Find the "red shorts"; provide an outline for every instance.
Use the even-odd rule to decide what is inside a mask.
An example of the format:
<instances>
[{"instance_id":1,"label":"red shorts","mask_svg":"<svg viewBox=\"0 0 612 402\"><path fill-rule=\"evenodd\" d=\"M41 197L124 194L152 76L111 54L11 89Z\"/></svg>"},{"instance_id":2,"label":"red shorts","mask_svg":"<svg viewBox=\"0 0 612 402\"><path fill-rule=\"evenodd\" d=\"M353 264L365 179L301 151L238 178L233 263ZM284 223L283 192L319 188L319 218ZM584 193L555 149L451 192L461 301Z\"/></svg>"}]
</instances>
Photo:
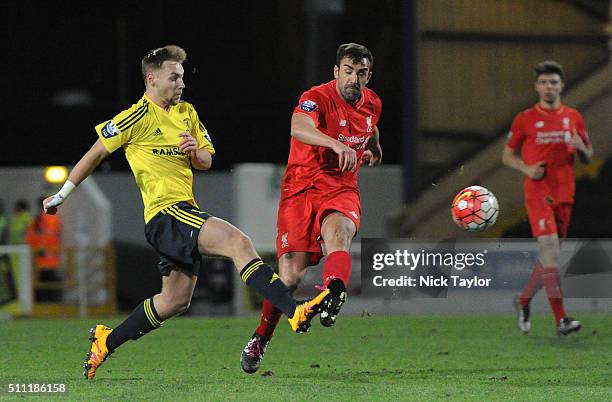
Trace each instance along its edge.
<instances>
[{"instance_id":1,"label":"red shorts","mask_svg":"<svg viewBox=\"0 0 612 402\"><path fill-rule=\"evenodd\" d=\"M567 237L569 224L570 222L573 204L569 203L555 203L552 199L544 197L525 198L526 207L533 235L535 237L554 234L558 234L559 238L563 238Z\"/></svg>"},{"instance_id":2,"label":"red shorts","mask_svg":"<svg viewBox=\"0 0 612 402\"><path fill-rule=\"evenodd\" d=\"M357 190L343 188L335 191L323 191L316 189L309 189L291 196L281 197L278 214L276 246L278 257L289 252L307 252L311 253L310 265L316 265L323 256L321 245L321 225L325 217L331 213L337 211L342 213L354 222L359 231L361 214L360 205L360 197Z\"/></svg>"}]
</instances>

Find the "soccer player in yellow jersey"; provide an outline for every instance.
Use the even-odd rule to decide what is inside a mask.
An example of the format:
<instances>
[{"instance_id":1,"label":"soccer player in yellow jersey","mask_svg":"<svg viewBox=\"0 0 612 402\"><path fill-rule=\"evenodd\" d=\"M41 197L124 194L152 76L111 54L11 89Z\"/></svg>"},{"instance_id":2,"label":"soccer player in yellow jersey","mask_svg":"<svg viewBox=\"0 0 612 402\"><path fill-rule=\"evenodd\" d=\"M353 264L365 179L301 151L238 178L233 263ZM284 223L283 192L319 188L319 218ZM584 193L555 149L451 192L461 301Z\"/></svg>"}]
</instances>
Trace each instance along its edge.
<instances>
[{"instance_id":1,"label":"soccer player in yellow jersey","mask_svg":"<svg viewBox=\"0 0 612 402\"><path fill-rule=\"evenodd\" d=\"M158 267L162 276L162 292L144 301L115 329L99 324L90 330L91 345L84 364L84 377L92 380L97 369L114 350L128 340L134 340L159 327L168 319L187 310L196 284L201 254L226 256L232 259L244 281L268 299L287 315L292 329L296 332L305 332L310 325L310 319L319 312L319 305L329 291L324 291L312 300L298 304L291 298L288 289L268 265L261 260L248 237L234 226L199 209L192 191L192 169L205 170L210 168L215 150L205 128L192 105L180 100L185 87L183 63L186 57L185 51L177 46L170 45L149 52L142 60L142 72L146 89L145 94L135 105L95 127L98 139L72 170L60 192L42 201L46 213L53 214L68 196L96 167L109 154L122 147L133 172L143 198L146 239L160 255Z\"/></svg>"}]
</instances>

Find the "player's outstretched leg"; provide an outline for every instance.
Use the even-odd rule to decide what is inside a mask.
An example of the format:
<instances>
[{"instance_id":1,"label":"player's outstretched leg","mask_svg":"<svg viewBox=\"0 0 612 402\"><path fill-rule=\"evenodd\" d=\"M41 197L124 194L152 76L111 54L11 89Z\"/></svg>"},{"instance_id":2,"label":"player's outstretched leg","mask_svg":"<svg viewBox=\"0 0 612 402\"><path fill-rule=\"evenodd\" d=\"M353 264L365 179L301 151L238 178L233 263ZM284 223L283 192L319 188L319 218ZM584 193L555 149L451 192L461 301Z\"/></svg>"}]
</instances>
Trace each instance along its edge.
<instances>
[{"instance_id":1,"label":"player's outstretched leg","mask_svg":"<svg viewBox=\"0 0 612 402\"><path fill-rule=\"evenodd\" d=\"M114 329L99 324L89 330L90 335L89 339L91 342L83 367L83 374L85 378L90 380L94 378L97 369L106 359L111 353L109 353L106 343L107 338Z\"/></svg>"}]
</instances>

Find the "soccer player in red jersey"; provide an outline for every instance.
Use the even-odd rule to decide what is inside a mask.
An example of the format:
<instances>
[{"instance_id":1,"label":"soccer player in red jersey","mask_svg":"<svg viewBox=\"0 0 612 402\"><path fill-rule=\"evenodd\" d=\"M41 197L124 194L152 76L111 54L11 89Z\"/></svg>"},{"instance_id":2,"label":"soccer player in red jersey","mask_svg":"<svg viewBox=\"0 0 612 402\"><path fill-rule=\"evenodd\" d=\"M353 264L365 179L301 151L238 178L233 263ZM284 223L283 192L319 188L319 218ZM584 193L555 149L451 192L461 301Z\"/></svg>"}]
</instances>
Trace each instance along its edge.
<instances>
[{"instance_id":1,"label":"soccer player in red jersey","mask_svg":"<svg viewBox=\"0 0 612 402\"><path fill-rule=\"evenodd\" d=\"M366 87L372 75L373 56L366 47L352 42L339 46L333 71L335 79L304 92L293 112L291 123L291 143L287 167L281 186L281 195L278 214L276 243L280 278L293 292L304 278L306 266L316 265L323 256L321 242L325 247L326 259L323 267L322 282L330 293L322 304L321 325L332 327L346 296L346 288L351 272L351 259L349 252L352 240L359 228L361 211L357 175L361 164L375 166L381 163L382 153L377 125L382 107L379 97ZM264 352L282 313L268 301L264 300L260 324L242 352L241 364L244 372L253 373L259 368Z\"/></svg>"},{"instance_id":2,"label":"soccer player in red jersey","mask_svg":"<svg viewBox=\"0 0 612 402\"><path fill-rule=\"evenodd\" d=\"M566 315L564 311L559 272L560 239L566 238L574 200L575 187L574 166L575 154L584 163L591 163L593 151L581 114L576 110L561 103L561 95L564 85L564 76L562 66L553 61L543 61L535 67L536 76L535 89L539 96L539 102L534 106L518 114L513 121L509 138L503 152L502 160L504 164L525 174L524 189L525 203L533 235L537 239L539 246L539 258L527 284L519 298L519 328L526 334L531 328L530 317L530 302L537 291L543 286L554 314L558 335L564 335L579 330L581 326L580 322ZM521 157L516 154L520 149Z\"/></svg>"}]
</instances>

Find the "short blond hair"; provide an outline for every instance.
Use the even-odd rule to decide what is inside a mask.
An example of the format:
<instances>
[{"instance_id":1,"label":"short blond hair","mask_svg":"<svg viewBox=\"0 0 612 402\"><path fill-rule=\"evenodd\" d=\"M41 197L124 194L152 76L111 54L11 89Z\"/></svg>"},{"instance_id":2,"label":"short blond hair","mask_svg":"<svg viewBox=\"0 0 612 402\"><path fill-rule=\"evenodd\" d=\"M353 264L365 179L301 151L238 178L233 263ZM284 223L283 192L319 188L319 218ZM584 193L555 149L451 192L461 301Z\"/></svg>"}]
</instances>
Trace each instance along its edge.
<instances>
[{"instance_id":1,"label":"short blond hair","mask_svg":"<svg viewBox=\"0 0 612 402\"><path fill-rule=\"evenodd\" d=\"M141 64L141 71L146 86L146 75L148 71L160 69L164 61L174 61L182 64L186 59L187 54L184 49L176 45L166 45L166 46L152 50L148 54L143 57Z\"/></svg>"}]
</instances>

